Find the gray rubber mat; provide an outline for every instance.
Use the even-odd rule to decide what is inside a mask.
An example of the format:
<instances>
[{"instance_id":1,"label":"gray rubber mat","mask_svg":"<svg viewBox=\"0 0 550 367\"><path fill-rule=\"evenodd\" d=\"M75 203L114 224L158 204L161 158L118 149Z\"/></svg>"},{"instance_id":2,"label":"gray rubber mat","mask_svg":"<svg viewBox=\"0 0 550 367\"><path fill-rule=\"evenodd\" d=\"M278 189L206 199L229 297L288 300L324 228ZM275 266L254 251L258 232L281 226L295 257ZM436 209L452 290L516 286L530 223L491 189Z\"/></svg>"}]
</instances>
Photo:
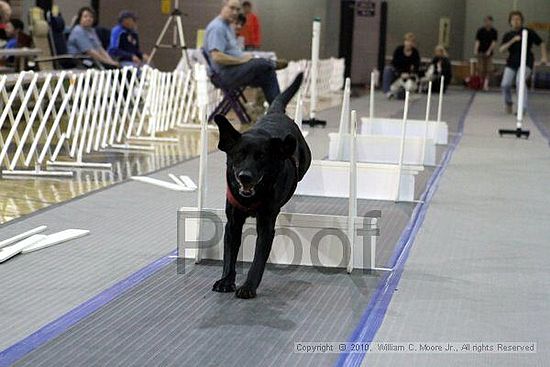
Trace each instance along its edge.
<instances>
[{"instance_id":1,"label":"gray rubber mat","mask_svg":"<svg viewBox=\"0 0 550 367\"><path fill-rule=\"evenodd\" d=\"M196 193L179 193L135 182L127 182L36 214L12 224L2 226L2 238L7 237L46 223L52 231L68 228L82 228L91 230L91 235L59 246L15 258L0 267L1 310L7 310L0 319L0 350L6 348L160 257L176 248L176 212L179 207L196 205ZM333 314L341 301L355 310L354 317L362 312L368 301L368 292L371 287L361 287L361 297L353 296L356 292L354 278L341 273L328 278L311 268L301 268L290 276L278 269L266 275L263 290L273 289L272 298L265 296L276 310L279 304L290 314L302 315L298 320L319 307L326 307L326 312L316 318L316 332L312 336L325 336L335 332L334 338L346 339L352 329L352 320L334 322ZM412 212L414 204L396 204L389 202L359 201L359 213L374 209L382 210L381 234L378 244L378 262L383 265L388 259ZM149 299L148 307L140 307L129 313L109 314L111 305L90 317L103 313L113 321L108 326L124 335L133 335L134 328L141 325L139 321L134 324L123 321L135 313L135 317L141 317L145 326L173 327L177 330L192 320L186 318L188 313L179 314L178 324L163 325L166 306L154 303L162 297L158 295ZM190 288L182 287L181 292L188 292L182 300L183 304L198 305L205 299L210 302L206 307L217 307L223 300L210 292L211 283L218 274L220 269L205 273L206 280L199 285L185 282L186 278L177 278L175 269L170 268L162 272L164 278L153 277L150 284L164 284L166 294L178 289L177 284L193 284ZM335 199L295 197L283 210L334 215L347 213L347 200ZM223 176L224 158L220 152L209 155L209 175L206 207L223 208L225 185ZM169 181L167 173L186 174L196 181L198 170L198 160L192 160L151 175ZM293 293L295 287L281 287L276 281L278 277L286 277L281 284L292 284L295 275L306 280L312 277L309 293L304 290L304 299ZM225 342L232 339L232 330L228 326L217 333L205 333L209 337ZM448 96L458 107L463 99L465 106L469 93L453 92ZM327 133L317 128L308 139L312 146L320 146L319 140ZM254 321L243 322L243 335L250 339L256 331ZM51 357L49 352L42 355L47 345L30 353L29 358ZM308 326L297 322L296 335L305 337ZM138 299L131 300L135 293L129 293L116 302L141 303ZM458 109L444 118L450 122L459 119ZM102 334L90 334L89 343L102 338ZM99 349L88 349L88 353L96 353L94 359L103 354ZM286 322L284 317L281 325L271 325L271 329L284 328ZM329 292L320 285L331 284L335 282ZM169 310L180 301L171 298ZM290 334L276 334L287 342ZM63 365L64 357L57 360L53 365ZM262 340L269 340L269 326ZM254 356L268 353L256 350ZM371 282L366 276L361 282ZM233 310L233 316L237 317L238 310ZM145 343L156 343L153 338ZM252 318L263 317L253 313ZM113 354L105 352L107 358ZM352 287L346 291L346 284ZM365 103L365 98L357 102Z\"/></svg>"},{"instance_id":2,"label":"gray rubber mat","mask_svg":"<svg viewBox=\"0 0 550 367\"><path fill-rule=\"evenodd\" d=\"M536 353L475 353L461 354L422 353L414 354L392 353L368 353L363 365L384 367L433 366L470 366L474 367L499 366L548 366L550 358L550 335L548 327L550 323L550 270L548 266L550 233L548 209L550 205L549 187L550 177L550 152L548 144L527 117L524 127L532 131L529 140L498 136L497 129L515 127L515 117L505 114L499 94L478 93L465 124L464 136L443 177L427 213L425 221L413 245L400 282L374 342L430 342L489 343L516 342L537 343Z\"/></svg>"},{"instance_id":3,"label":"gray rubber mat","mask_svg":"<svg viewBox=\"0 0 550 367\"><path fill-rule=\"evenodd\" d=\"M177 275L175 266L171 265L121 298L113 302L19 362L16 366L317 366L326 366L334 363L338 355L298 354L293 352L294 342L323 340L329 337L335 340L345 340L358 321L377 282L377 276L350 276L341 270L326 270L322 272L310 267L295 267L291 268L267 267L259 296L254 300L239 300L232 294L220 294L209 290L221 272L221 265L189 265L186 275ZM237 279L242 279L245 275L239 274Z\"/></svg>"}]
</instances>

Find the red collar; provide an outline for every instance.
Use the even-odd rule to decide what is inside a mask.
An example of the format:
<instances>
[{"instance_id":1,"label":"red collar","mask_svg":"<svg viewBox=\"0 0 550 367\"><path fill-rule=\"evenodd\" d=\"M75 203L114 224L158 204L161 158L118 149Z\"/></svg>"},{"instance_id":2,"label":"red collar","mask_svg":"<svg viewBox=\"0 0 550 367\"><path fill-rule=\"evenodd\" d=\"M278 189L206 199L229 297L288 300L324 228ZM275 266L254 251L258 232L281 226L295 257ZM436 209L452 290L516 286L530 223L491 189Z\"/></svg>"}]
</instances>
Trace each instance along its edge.
<instances>
[{"instance_id":1,"label":"red collar","mask_svg":"<svg viewBox=\"0 0 550 367\"><path fill-rule=\"evenodd\" d=\"M244 212L248 213L255 212L261 205L261 201L253 202L250 206L246 206L242 205L232 193L228 183L227 187L226 194L227 199L231 205Z\"/></svg>"}]
</instances>

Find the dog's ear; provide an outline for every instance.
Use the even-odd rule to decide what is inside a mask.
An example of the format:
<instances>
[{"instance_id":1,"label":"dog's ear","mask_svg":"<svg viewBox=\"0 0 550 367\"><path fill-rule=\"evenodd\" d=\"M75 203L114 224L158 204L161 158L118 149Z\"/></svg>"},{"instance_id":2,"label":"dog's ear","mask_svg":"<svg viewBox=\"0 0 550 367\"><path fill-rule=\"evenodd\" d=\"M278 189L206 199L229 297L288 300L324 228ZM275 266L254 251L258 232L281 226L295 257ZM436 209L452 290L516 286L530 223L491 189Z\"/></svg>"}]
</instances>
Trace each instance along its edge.
<instances>
[{"instance_id":1,"label":"dog's ear","mask_svg":"<svg viewBox=\"0 0 550 367\"><path fill-rule=\"evenodd\" d=\"M297 143L296 139L292 135L288 134L283 140L279 138L271 138L270 143L272 150L277 156L280 156L285 159L293 155L296 149Z\"/></svg>"},{"instance_id":2,"label":"dog's ear","mask_svg":"<svg viewBox=\"0 0 550 367\"><path fill-rule=\"evenodd\" d=\"M241 133L236 130L225 116L221 115L217 115L213 118L218 127L220 132L218 147L221 151L227 152L238 142L241 137Z\"/></svg>"}]
</instances>

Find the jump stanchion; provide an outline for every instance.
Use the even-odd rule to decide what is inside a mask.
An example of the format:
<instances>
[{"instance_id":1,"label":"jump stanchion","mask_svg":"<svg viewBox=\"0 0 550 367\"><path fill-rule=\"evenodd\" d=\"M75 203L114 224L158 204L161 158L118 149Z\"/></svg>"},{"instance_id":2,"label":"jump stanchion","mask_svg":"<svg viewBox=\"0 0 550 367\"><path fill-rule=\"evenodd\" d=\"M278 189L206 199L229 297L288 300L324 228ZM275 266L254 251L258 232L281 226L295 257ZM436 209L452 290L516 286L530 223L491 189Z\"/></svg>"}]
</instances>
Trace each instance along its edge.
<instances>
[{"instance_id":1,"label":"jump stanchion","mask_svg":"<svg viewBox=\"0 0 550 367\"><path fill-rule=\"evenodd\" d=\"M406 91L405 99L405 103L403 117L401 139L400 152L398 164L398 170L396 182L396 187L395 202L400 202L400 195L401 179L403 167L403 160L404 156L405 144L406 133L409 103L409 98L410 94L409 91Z\"/></svg>"},{"instance_id":2,"label":"jump stanchion","mask_svg":"<svg viewBox=\"0 0 550 367\"><path fill-rule=\"evenodd\" d=\"M316 119L318 92L317 88L319 65L320 31L321 33L321 20L318 16L313 22L312 51L311 55L310 98L310 119L303 122L313 127L319 125L326 126L326 121Z\"/></svg>"},{"instance_id":3,"label":"jump stanchion","mask_svg":"<svg viewBox=\"0 0 550 367\"><path fill-rule=\"evenodd\" d=\"M437 121L438 123L441 122L442 112L442 106L444 87L444 83L445 77L441 75L440 84L439 97L438 104Z\"/></svg>"},{"instance_id":4,"label":"jump stanchion","mask_svg":"<svg viewBox=\"0 0 550 367\"><path fill-rule=\"evenodd\" d=\"M518 104L516 130L504 129L499 129L499 136L508 135L514 135L518 138L524 137L528 139L530 135L530 131L523 128L523 121L525 98L526 88L525 82L526 66L527 52L528 34L528 30L524 29L522 32L521 56L520 61L519 77Z\"/></svg>"},{"instance_id":5,"label":"jump stanchion","mask_svg":"<svg viewBox=\"0 0 550 367\"><path fill-rule=\"evenodd\" d=\"M357 170L356 153L355 149L356 145L357 129L357 121L356 110L351 110L351 121L350 131L351 135L350 150L349 191L348 224L348 235L350 243L350 257L347 269L348 273L353 272L353 265L355 242L355 219L357 216Z\"/></svg>"},{"instance_id":6,"label":"jump stanchion","mask_svg":"<svg viewBox=\"0 0 550 367\"><path fill-rule=\"evenodd\" d=\"M428 130L428 126L430 113L431 104L432 86L432 81L429 81L426 107L426 111L425 120L423 137L422 152L422 162L425 162L426 154L426 143ZM443 86L440 86L440 90L441 88Z\"/></svg>"},{"instance_id":7,"label":"jump stanchion","mask_svg":"<svg viewBox=\"0 0 550 367\"><path fill-rule=\"evenodd\" d=\"M339 130L339 137L337 143L337 160L343 160L345 141L345 135L349 133L350 119L350 100L351 86L351 82L350 78L346 78L343 96L342 108L340 117Z\"/></svg>"},{"instance_id":8,"label":"jump stanchion","mask_svg":"<svg viewBox=\"0 0 550 367\"><path fill-rule=\"evenodd\" d=\"M373 71L372 73L371 71L370 87L369 106L369 118L372 120L374 117L374 101L375 81L375 74L377 74Z\"/></svg>"},{"instance_id":9,"label":"jump stanchion","mask_svg":"<svg viewBox=\"0 0 550 367\"><path fill-rule=\"evenodd\" d=\"M195 64L195 73L197 81L197 99L199 110L201 124L200 143L199 174L198 185L198 196L197 207L200 213L204 209L204 205L206 196L207 184L208 149L208 118L206 109L208 104L208 78L205 66L203 65ZM196 264L201 261L201 251L197 249L195 260ZM201 225L199 221L198 233L201 234Z\"/></svg>"}]
</instances>

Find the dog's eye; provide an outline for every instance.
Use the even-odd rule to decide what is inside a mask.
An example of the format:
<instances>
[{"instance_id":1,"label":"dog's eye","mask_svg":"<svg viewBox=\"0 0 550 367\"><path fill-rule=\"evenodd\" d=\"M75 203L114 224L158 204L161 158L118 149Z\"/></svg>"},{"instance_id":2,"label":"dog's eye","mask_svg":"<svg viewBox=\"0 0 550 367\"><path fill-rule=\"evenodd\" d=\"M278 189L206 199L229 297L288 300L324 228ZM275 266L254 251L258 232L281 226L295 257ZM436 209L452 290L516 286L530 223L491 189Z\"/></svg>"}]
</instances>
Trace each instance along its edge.
<instances>
[{"instance_id":1,"label":"dog's eye","mask_svg":"<svg viewBox=\"0 0 550 367\"><path fill-rule=\"evenodd\" d=\"M255 154L255 159L257 160L261 160L265 158L265 157L264 153L260 152L259 152Z\"/></svg>"}]
</instances>

